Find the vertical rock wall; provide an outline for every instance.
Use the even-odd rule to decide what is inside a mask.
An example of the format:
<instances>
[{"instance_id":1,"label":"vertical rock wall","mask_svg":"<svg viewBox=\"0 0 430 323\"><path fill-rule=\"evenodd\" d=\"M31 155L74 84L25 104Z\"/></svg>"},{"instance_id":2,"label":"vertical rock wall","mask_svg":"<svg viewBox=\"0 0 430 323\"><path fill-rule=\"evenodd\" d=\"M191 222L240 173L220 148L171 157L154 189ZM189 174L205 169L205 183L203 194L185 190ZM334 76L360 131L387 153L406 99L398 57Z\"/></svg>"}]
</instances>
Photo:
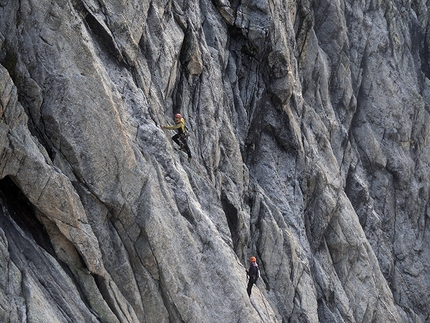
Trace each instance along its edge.
<instances>
[{"instance_id":1,"label":"vertical rock wall","mask_svg":"<svg viewBox=\"0 0 430 323\"><path fill-rule=\"evenodd\" d=\"M429 159L430 75L428 1L255 0L227 1L56 0L0 0L0 267L0 322L429 322ZM170 131L161 129L177 111L183 114L189 130L192 160L175 148ZM246 293L246 269L250 255L256 255L262 274L249 299Z\"/></svg>"}]
</instances>

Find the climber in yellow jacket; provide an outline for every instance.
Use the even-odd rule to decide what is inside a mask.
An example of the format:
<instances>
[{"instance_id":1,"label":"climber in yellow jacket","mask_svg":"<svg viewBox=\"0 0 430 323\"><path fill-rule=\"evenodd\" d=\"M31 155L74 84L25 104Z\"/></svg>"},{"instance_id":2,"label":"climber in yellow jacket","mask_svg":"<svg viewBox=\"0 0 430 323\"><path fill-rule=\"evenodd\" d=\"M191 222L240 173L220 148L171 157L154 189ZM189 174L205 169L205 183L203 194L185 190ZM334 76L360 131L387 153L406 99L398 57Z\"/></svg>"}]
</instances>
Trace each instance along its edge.
<instances>
[{"instance_id":1,"label":"climber in yellow jacket","mask_svg":"<svg viewBox=\"0 0 430 323\"><path fill-rule=\"evenodd\" d=\"M175 134L172 138L172 139L180 148L180 150L182 150L186 152L189 158L191 158L191 152L188 145L187 141L187 137L185 125L185 122L180 113L176 113L174 116L175 125L171 126L167 126L161 125L161 128L171 130L177 130L177 134Z\"/></svg>"}]
</instances>

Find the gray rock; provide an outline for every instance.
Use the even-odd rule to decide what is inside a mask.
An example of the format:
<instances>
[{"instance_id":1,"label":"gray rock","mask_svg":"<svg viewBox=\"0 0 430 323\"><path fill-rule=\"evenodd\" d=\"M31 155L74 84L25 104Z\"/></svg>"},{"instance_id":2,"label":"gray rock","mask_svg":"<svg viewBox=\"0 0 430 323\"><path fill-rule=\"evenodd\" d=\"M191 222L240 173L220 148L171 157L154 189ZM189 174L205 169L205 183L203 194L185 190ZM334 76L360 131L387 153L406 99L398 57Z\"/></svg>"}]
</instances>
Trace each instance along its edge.
<instances>
[{"instance_id":1,"label":"gray rock","mask_svg":"<svg viewBox=\"0 0 430 323\"><path fill-rule=\"evenodd\" d=\"M290 1L198 1L28 1L0 1L0 270L0 321L9 322L428 322L429 312L429 159L430 66L428 4L423 0L404 3L389 1ZM175 133L162 129L178 111L186 120L193 157L190 161L169 138ZM248 259L252 254L258 258L261 275L249 298L246 292Z\"/></svg>"}]
</instances>

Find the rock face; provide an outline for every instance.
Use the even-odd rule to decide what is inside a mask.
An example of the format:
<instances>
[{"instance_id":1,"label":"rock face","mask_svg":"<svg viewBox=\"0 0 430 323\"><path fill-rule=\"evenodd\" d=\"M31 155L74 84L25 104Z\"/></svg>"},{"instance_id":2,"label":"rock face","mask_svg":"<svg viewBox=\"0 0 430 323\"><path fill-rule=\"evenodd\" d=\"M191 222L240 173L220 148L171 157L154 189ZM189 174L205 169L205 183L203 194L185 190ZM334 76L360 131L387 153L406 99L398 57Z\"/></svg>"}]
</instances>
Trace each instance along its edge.
<instances>
[{"instance_id":1,"label":"rock face","mask_svg":"<svg viewBox=\"0 0 430 323\"><path fill-rule=\"evenodd\" d=\"M0 322L331 322L430 322L430 220L430 31L428 1L349 0L243 1L35 0L0 0L0 305ZM187 122L193 159L174 149L173 132L161 129L179 111ZM249 299L246 292L248 259L253 254L259 261L261 276Z\"/></svg>"}]
</instances>

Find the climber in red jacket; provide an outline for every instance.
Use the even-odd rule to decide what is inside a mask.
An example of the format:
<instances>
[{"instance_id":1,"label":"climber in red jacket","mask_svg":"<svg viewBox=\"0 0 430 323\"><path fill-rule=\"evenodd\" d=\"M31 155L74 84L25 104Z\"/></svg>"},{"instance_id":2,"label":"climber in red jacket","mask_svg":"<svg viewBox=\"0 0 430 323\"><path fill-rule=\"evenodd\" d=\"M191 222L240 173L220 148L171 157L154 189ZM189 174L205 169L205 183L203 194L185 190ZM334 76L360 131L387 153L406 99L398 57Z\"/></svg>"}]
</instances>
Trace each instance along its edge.
<instances>
[{"instance_id":1,"label":"climber in red jacket","mask_svg":"<svg viewBox=\"0 0 430 323\"><path fill-rule=\"evenodd\" d=\"M186 152L189 158L191 158L191 152L188 145L187 141L187 137L185 125L185 122L180 113L176 113L174 116L175 125L171 126L167 126L161 125L161 128L171 130L177 130L177 134L175 134L172 138L175 142L180 148L180 150L182 150Z\"/></svg>"}]
</instances>

